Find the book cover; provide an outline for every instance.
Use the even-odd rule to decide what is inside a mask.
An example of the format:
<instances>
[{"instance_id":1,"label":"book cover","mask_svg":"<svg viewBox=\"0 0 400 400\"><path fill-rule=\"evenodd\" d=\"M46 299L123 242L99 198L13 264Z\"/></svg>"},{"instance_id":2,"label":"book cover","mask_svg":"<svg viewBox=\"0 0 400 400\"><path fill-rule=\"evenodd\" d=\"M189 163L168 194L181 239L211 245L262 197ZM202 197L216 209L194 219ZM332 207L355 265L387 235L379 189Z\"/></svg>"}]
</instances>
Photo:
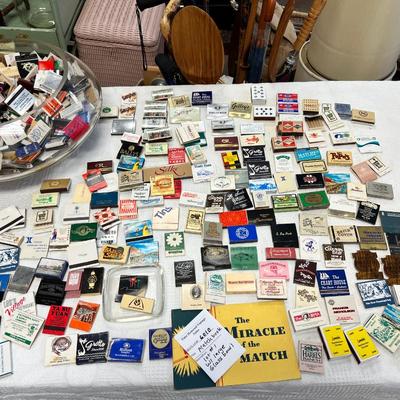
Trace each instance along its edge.
<instances>
[{"instance_id":1,"label":"book cover","mask_svg":"<svg viewBox=\"0 0 400 400\"><path fill-rule=\"evenodd\" d=\"M296 379L300 379L301 375L298 367L296 353L283 301L258 302L257 303L221 305L212 307L210 312L246 350L239 360L229 369L217 383L217 386L224 386ZM200 368L197 364L182 348L177 342L173 339L173 359L174 385L175 389L187 389L213 387L214 383ZM200 311L190 311L172 310L172 328L174 336L194 318Z\"/></svg>"},{"instance_id":2,"label":"book cover","mask_svg":"<svg viewBox=\"0 0 400 400\"><path fill-rule=\"evenodd\" d=\"M318 302L315 303L307 307L303 307L293 308L289 310L289 314L295 331L297 332L314 328L324 325L327 323L324 315L320 306Z\"/></svg>"},{"instance_id":3,"label":"book cover","mask_svg":"<svg viewBox=\"0 0 400 400\"><path fill-rule=\"evenodd\" d=\"M145 341L142 339L120 338L113 338L110 342L107 354L107 360L110 362L142 362L144 350L144 345Z\"/></svg>"},{"instance_id":4,"label":"book cover","mask_svg":"<svg viewBox=\"0 0 400 400\"><path fill-rule=\"evenodd\" d=\"M130 250L129 246L106 245L104 245L101 249L99 253L99 261L102 262L112 264L119 264L121 265L126 263L129 255Z\"/></svg>"},{"instance_id":5,"label":"book cover","mask_svg":"<svg viewBox=\"0 0 400 400\"><path fill-rule=\"evenodd\" d=\"M56 305L61 306L64 300L65 294L65 288L66 282L62 281L54 281L42 278L38 288L36 292L35 298L36 304L47 305Z\"/></svg>"},{"instance_id":6,"label":"book cover","mask_svg":"<svg viewBox=\"0 0 400 400\"><path fill-rule=\"evenodd\" d=\"M149 359L152 360L165 359L172 358L172 328L158 328L154 329L149 329L149 338L148 342L149 350Z\"/></svg>"},{"instance_id":7,"label":"book cover","mask_svg":"<svg viewBox=\"0 0 400 400\"><path fill-rule=\"evenodd\" d=\"M90 331L93 325L100 306L99 304L86 302L80 300L77 305L72 318L69 325L70 328L81 330L88 332Z\"/></svg>"},{"instance_id":8,"label":"book cover","mask_svg":"<svg viewBox=\"0 0 400 400\"><path fill-rule=\"evenodd\" d=\"M379 212L381 223L381 225L385 233L389 233L394 234L400 233L400 212L392 211L381 211Z\"/></svg>"},{"instance_id":9,"label":"book cover","mask_svg":"<svg viewBox=\"0 0 400 400\"><path fill-rule=\"evenodd\" d=\"M350 174L344 173L327 173L325 174L324 175L324 179L326 190L328 194L335 194L339 193L344 194L347 192L347 182L350 182Z\"/></svg>"},{"instance_id":10,"label":"book cover","mask_svg":"<svg viewBox=\"0 0 400 400\"><path fill-rule=\"evenodd\" d=\"M293 283L306 286L314 287L315 283L317 263L315 262L302 259L297 259L295 265Z\"/></svg>"},{"instance_id":11,"label":"book cover","mask_svg":"<svg viewBox=\"0 0 400 400\"><path fill-rule=\"evenodd\" d=\"M0 275L0 292L5 292L7 288L10 279L10 275L8 274L4 274Z\"/></svg>"},{"instance_id":12,"label":"book cover","mask_svg":"<svg viewBox=\"0 0 400 400\"><path fill-rule=\"evenodd\" d=\"M329 234L331 238L331 241L335 243L346 243L344 244L358 243L359 240L356 228L354 225L342 226L332 225L334 226L329 226Z\"/></svg>"},{"instance_id":13,"label":"book cover","mask_svg":"<svg viewBox=\"0 0 400 400\"><path fill-rule=\"evenodd\" d=\"M361 363L379 356L379 352L367 331L364 326L357 326L357 327L350 329L345 332L346 337L356 359L358 363Z\"/></svg>"},{"instance_id":14,"label":"book cover","mask_svg":"<svg viewBox=\"0 0 400 400\"><path fill-rule=\"evenodd\" d=\"M372 227L364 226L357 226L357 231L359 238L360 245L360 249L365 250L387 250L387 246L384 232L381 226L370 226Z\"/></svg>"},{"instance_id":15,"label":"book cover","mask_svg":"<svg viewBox=\"0 0 400 400\"><path fill-rule=\"evenodd\" d=\"M100 209L109 207L113 208L117 208L118 206L118 194L117 190L112 192L107 192L103 193L99 192L93 193L91 197L90 206L91 209Z\"/></svg>"},{"instance_id":16,"label":"book cover","mask_svg":"<svg viewBox=\"0 0 400 400\"><path fill-rule=\"evenodd\" d=\"M39 236L25 236L24 240L20 247L21 250L20 255L20 260L38 260L42 257L46 257L48 252L49 244L49 238L47 235L43 236Z\"/></svg>"},{"instance_id":17,"label":"book cover","mask_svg":"<svg viewBox=\"0 0 400 400\"><path fill-rule=\"evenodd\" d=\"M150 242L137 242L129 244L130 249L130 253L128 261L128 264L139 265L151 265L159 263L159 247L158 242L152 241Z\"/></svg>"},{"instance_id":18,"label":"book cover","mask_svg":"<svg viewBox=\"0 0 400 400\"><path fill-rule=\"evenodd\" d=\"M266 259L269 260L295 260L296 258L296 252L295 248L283 247L266 247Z\"/></svg>"},{"instance_id":19,"label":"book cover","mask_svg":"<svg viewBox=\"0 0 400 400\"><path fill-rule=\"evenodd\" d=\"M383 312L382 317L388 320L398 329L400 329L400 307L396 307L395 305L390 304L385 307L385 308Z\"/></svg>"},{"instance_id":20,"label":"book cover","mask_svg":"<svg viewBox=\"0 0 400 400\"><path fill-rule=\"evenodd\" d=\"M195 284L196 282L195 264L194 260L188 260L184 261L175 261L174 264L175 286L180 287L184 284Z\"/></svg>"},{"instance_id":21,"label":"book cover","mask_svg":"<svg viewBox=\"0 0 400 400\"><path fill-rule=\"evenodd\" d=\"M205 273L205 301L220 304L226 304L225 274L216 271L211 271Z\"/></svg>"},{"instance_id":22,"label":"book cover","mask_svg":"<svg viewBox=\"0 0 400 400\"><path fill-rule=\"evenodd\" d=\"M146 220L144 221L125 221L125 224L123 224L123 227L126 244L129 245L129 243L146 239L151 239L153 236L153 229L151 220Z\"/></svg>"},{"instance_id":23,"label":"book cover","mask_svg":"<svg viewBox=\"0 0 400 400\"><path fill-rule=\"evenodd\" d=\"M323 348L322 344L317 342L311 342L307 340L299 340L298 347L298 353L300 370L303 372L317 373L322 374L324 373L324 369Z\"/></svg>"},{"instance_id":24,"label":"book cover","mask_svg":"<svg viewBox=\"0 0 400 400\"><path fill-rule=\"evenodd\" d=\"M344 245L341 243L334 243L330 244L325 244L323 245L323 249L325 264L326 267L345 267L345 254Z\"/></svg>"},{"instance_id":25,"label":"book cover","mask_svg":"<svg viewBox=\"0 0 400 400\"><path fill-rule=\"evenodd\" d=\"M195 284L182 284L181 289L181 310L195 310L208 309L211 305L205 299L205 289L204 284L199 284L193 283Z\"/></svg>"},{"instance_id":26,"label":"book cover","mask_svg":"<svg viewBox=\"0 0 400 400\"><path fill-rule=\"evenodd\" d=\"M229 369L217 383L217 386L222 386L300 379L301 375L298 367L296 353L284 303L283 301L262 302L242 304L219 305L211 308L211 313L246 350L239 360Z\"/></svg>"},{"instance_id":27,"label":"book cover","mask_svg":"<svg viewBox=\"0 0 400 400\"><path fill-rule=\"evenodd\" d=\"M76 242L85 241L93 239L96 239L98 226L97 222L92 222L94 223L87 223L71 224L70 239L71 242Z\"/></svg>"},{"instance_id":28,"label":"book cover","mask_svg":"<svg viewBox=\"0 0 400 400\"><path fill-rule=\"evenodd\" d=\"M309 260L318 261L321 259L321 239L315 237L307 236L306 237L302 236L299 241L300 243L299 242L300 257L303 259Z\"/></svg>"},{"instance_id":29,"label":"book cover","mask_svg":"<svg viewBox=\"0 0 400 400\"><path fill-rule=\"evenodd\" d=\"M218 222L214 221L205 220L203 226L203 230L202 234L203 242L204 245L222 245L223 241L223 231L222 224Z\"/></svg>"},{"instance_id":30,"label":"book cover","mask_svg":"<svg viewBox=\"0 0 400 400\"><path fill-rule=\"evenodd\" d=\"M310 287L302 285L295 285L295 307L298 308L308 307L314 305L318 305L318 301L319 297L317 288L313 287Z\"/></svg>"},{"instance_id":31,"label":"book cover","mask_svg":"<svg viewBox=\"0 0 400 400\"><path fill-rule=\"evenodd\" d=\"M63 335L68 324L69 319L72 311L72 307L58 306L51 305L47 317L44 324L43 330L43 334L59 335Z\"/></svg>"},{"instance_id":32,"label":"book cover","mask_svg":"<svg viewBox=\"0 0 400 400\"><path fill-rule=\"evenodd\" d=\"M62 336L48 337L46 341L45 348L45 366L50 366L70 364L75 364L76 360L77 335L68 335Z\"/></svg>"},{"instance_id":33,"label":"book cover","mask_svg":"<svg viewBox=\"0 0 400 400\"><path fill-rule=\"evenodd\" d=\"M275 214L273 208L261 208L259 209L251 210L247 210L247 214L249 223L258 226L268 225L272 225L276 223ZM255 195L253 191L253 198L259 200L264 201L264 194L259 197L257 192ZM266 196L267 201L270 207L270 202L268 197ZM268 194L263 191L258 191L262 193Z\"/></svg>"},{"instance_id":34,"label":"book cover","mask_svg":"<svg viewBox=\"0 0 400 400\"><path fill-rule=\"evenodd\" d=\"M298 197L300 205L300 210L319 209L323 209L328 208L330 204L329 199L325 190L320 191L311 192L303 193L299 193Z\"/></svg>"},{"instance_id":35,"label":"book cover","mask_svg":"<svg viewBox=\"0 0 400 400\"><path fill-rule=\"evenodd\" d=\"M226 284L226 294L239 294L252 293L256 293L256 278L254 272L246 272L240 271L242 272L230 272L225 274Z\"/></svg>"},{"instance_id":36,"label":"book cover","mask_svg":"<svg viewBox=\"0 0 400 400\"><path fill-rule=\"evenodd\" d=\"M289 266L287 261L264 261L259 263L259 277L263 279L266 278L277 278L289 280Z\"/></svg>"},{"instance_id":37,"label":"book cover","mask_svg":"<svg viewBox=\"0 0 400 400\"><path fill-rule=\"evenodd\" d=\"M319 270L316 272L317 276L318 285L321 297L334 296L340 296L349 295L350 293L345 271L340 269L332 269L328 270Z\"/></svg>"},{"instance_id":38,"label":"book cover","mask_svg":"<svg viewBox=\"0 0 400 400\"><path fill-rule=\"evenodd\" d=\"M274 247L292 247L299 248L299 243L296 225L295 223L286 223L284 224L277 224L271 226L271 231Z\"/></svg>"},{"instance_id":39,"label":"book cover","mask_svg":"<svg viewBox=\"0 0 400 400\"><path fill-rule=\"evenodd\" d=\"M358 289L365 308L370 308L384 306L388 304L393 304L394 302L392 295L390 291L389 287L384 279L380 280L373 280L362 282L357 282L356 284Z\"/></svg>"},{"instance_id":40,"label":"book cover","mask_svg":"<svg viewBox=\"0 0 400 400\"><path fill-rule=\"evenodd\" d=\"M1 249L0 252L0 273L15 271L19 263L19 261L20 249L18 248L13 247L11 248Z\"/></svg>"},{"instance_id":41,"label":"book cover","mask_svg":"<svg viewBox=\"0 0 400 400\"><path fill-rule=\"evenodd\" d=\"M74 242L69 245L67 252L69 264L69 269L88 267L95 266L99 264L97 247L96 240L89 240L82 242Z\"/></svg>"},{"instance_id":42,"label":"book cover","mask_svg":"<svg viewBox=\"0 0 400 400\"><path fill-rule=\"evenodd\" d=\"M322 214L316 214L300 213L299 216L299 221L300 233L301 235L318 236L328 236L328 229L327 216Z\"/></svg>"},{"instance_id":43,"label":"book cover","mask_svg":"<svg viewBox=\"0 0 400 400\"><path fill-rule=\"evenodd\" d=\"M352 219L356 218L357 210L357 202L352 200L348 200L342 196L338 196L334 198L331 195L330 200L330 206L328 211L329 215L334 216L340 218L348 219Z\"/></svg>"},{"instance_id":44,"label":"book cover","mask_svg":"<svg viewBox=\"0 0 400 400\"><path fill-rule=\"evenodd\" d=\"M68 262L64 260L42 257L39 261L36 269L35 276L39 278L45 278L51 280L62 280L68 267Z\"/></svg>"},{"instance_id":45,"label":"book cover","mask_svg":"<svg viewBox=\"0 0 400 400\"><path fill-rule=\"evenodd\" d=\"M324 346L328 359L335 359L345 357L351 355L351 351L345 337L343 329L340 325L334 325L330 326L324 326L319 328L319 330Z\"/></svg>"},{"instance_id":46,"label":"book cover","mask_svg":"<svg viewBox=\"0 0 400 400\"><path fill-rule=\"evenodd\" d=\"M258 240L256 226L248 224L250 225L232 226L227 228L228 230L229 240L230 244L242 243L257 242Z\"/></svg>"},{"instance_id":47,"label":"book cover","mask_svg":"<svg viewBox=\"0 0 400 400\"><path fill-rule=\"evenodd\" d=\"M229 333L207 310L204 310L199 314L180 332L174 337L178 342L192 357L215 383L226 373L246 350Z\"/></svg>"},{"instance_id":48,"label":"book cover","mask_svg":"<svg viewBox=\"0 0 400 400\"><path fill-rule=\"evenodd\" d=\"M256 246L243 247L243 246L239 247L235 247L231 246L230 250L231 254L231 264L233 270L258 270L258 254Z\"/></svg>"},{"instance_id":49,"label":"book cover","mask_svg":"<svg viewBox=\"0 0 400 400\"><path fill-rule=\"evenodd\" d=\"M83 272L83 270L73 270L69 272L66 283L65 290L66 294L65 298L70 298L69 296L69 292L79 292L79 296L78 297L80 296L80 290L81 280Z\"/></svg>"},{"instance_id":50,"label":"book cover","mask_svg":"<svg viewBox=\"0 0 400 400\"><path fill-rule=\"evenodd\" d=\"M372 337L374 339L392 353L396 352L400 346L400 331L392 324L386 319L382 317L377 314L373 314L364 324L364 326L368 332Z\"/></svg>"},{"instance_id":51,"label":"book cover","mask_svg":"<svg viewBox=\"0 0 400 400\"><path fill-rule=\"evenodd\" d=\"M206 246L200 248L201 252L201 259L202 263L203 271L211 271L223 269L227 269L231 268L231 263L229 255L229 250L228 246Z\"/></svg>"},{"instance_id":52,"label":"book cover","mask_svg":"<svg viewBox=\"0 0 400 400\"><path fill-rule=\"evenodd\" d=\"M9 340L15 343L23 346L27 348L31 347L43 324L44 319L17 309L13 315L4 328L3 334L4 338Z\"/></svg>"},{"instance_id":53,"label":"book cover","mask_svg":"<svg viewBox=\"0 0 400 400\"><path fill-rule=\"evenodd\" d=\"M285 279L279 278L261 278L257 280L257 298L260 299L278 300L283 299L287 299L288 294L287 291L287 284Z\"/></svg>"},{"instance_id":54,"label":"book cover","mask_svg":"<svg viewBox=\"0 0 400 400\"><path fill-rule=\"evenodd\" d=\"M199 366L189 354L179 345L177 341L173 338L172 341L173 369L173 374L174 388L178 390L185 389L203 388L215 386L214 382L208 376ZM177 309L171 310L172 328L172 333L173 337L182 330L187 324L201 312L201 310L194 310L184 311Z\"/></svg>"},{"instance_id":55,"label":"book cover","mask_svg":"<svg viewBox=\"0 0 400 400\"><path fill-rule=\"evenodd\" d=\"M76 365L107 362L106 356L108 345L109 340L109 336L108 332L98 332L100 333L82 334L78 335L76 355Z\"/></svg>"},{"instance_id":56,"label":"book cover","mask_svg":"<svg viewBox=\"0 0 400 400\"><path fill-rule=\"evenodd\" d=\"M16 270L8 285L8 290L23 294L27 293L32 282L35 274L36 269L20 265L19 265Z\"/></svg>"},{"instance_id":57,"label":"book cover","mask_svg":"<svg viewBox=\"0 0 400 400\"><path fill-rule=\"evenodd\" d=\"M283 195L275 195L271 196L272 203L274 211L277 212L288 212L297 211L299 208L298 199L296 195L294 194L287 194Z\"/></svg>"},{"instance_id":58,"label":"book cover","mask_svg":"<svg viewBox=\"0 0 400 400\"><path fill-rule=\"evenodd\" d=\"M8 298L3 300L0 306L0 313L2 316L2 320L3 324L5 324L12 319L13 316L16 311L19 310L26 312L26 313L36 315L36 309L35 296L33 292L29 292L26 294L13 297L8 296Z\"/></svg>"},{"instance_id":59,"label":"book cover","mask_svg":"<svg viewBox=\"0 0 400 400\"><path fill-rule=\"evenodd\" d=\"M104 270L102 266L97 268L85 268L83 271L80 290L82 295L97 295L102 293L103 284Z\"/></svg>"},{"instance_id":60,"label":"book cover","mask_svg":"<svg viewBox=\"0 0 400 400\"><path fill-rule=\"evenodd\" d=\"M325 301L329 317L331 324L352 324L360 322L360 319L357 306L353 295L349 295L347 296L343 296L325 297Z\"/></svg>"},{"instance_id":61,"label":"book cover","mask_svg":"<svg viewBox=\"0 0 400 400\"><path fill-rule=\"evenodd\" d=\"M226 211L219 214L219 221L222 225L224 229L225 228L232 226L246 225L248 222L247 212L244 210L241 210L237 211Z\"/></svg>"}]
</instances>

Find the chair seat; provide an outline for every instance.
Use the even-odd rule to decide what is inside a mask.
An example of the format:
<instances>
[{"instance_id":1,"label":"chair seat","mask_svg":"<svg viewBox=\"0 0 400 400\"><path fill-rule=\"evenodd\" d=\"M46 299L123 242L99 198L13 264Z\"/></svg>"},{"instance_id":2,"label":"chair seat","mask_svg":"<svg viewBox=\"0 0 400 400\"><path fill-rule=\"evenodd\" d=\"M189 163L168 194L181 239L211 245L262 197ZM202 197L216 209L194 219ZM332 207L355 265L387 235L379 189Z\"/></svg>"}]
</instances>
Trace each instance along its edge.
<instances>
[{"instance_id":1,"label":"chair seat","mask_svg":"<svg viewBox=\"0 0 400 400\"><path fill-rule=\"evenodd\" d=\"M224 51L222 39L218 28L215 23L209 15L198 7L192 6L188 6L181 9L175 16L172 21L170 40L172 50L174 58L179 68L184 76L190 83L197 84L213 84L217 82L223 73L224 63Z\"/></svg>"}]
</instances>

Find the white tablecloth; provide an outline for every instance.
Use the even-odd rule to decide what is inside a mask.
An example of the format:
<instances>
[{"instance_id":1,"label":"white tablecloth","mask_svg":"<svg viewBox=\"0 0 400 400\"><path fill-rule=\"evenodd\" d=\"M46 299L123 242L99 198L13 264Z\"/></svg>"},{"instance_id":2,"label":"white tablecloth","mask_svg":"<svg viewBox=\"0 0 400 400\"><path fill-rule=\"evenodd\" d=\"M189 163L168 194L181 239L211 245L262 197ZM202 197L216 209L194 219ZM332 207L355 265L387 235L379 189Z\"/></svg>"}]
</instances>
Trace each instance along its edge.
<instances>
[{"instance_id":1,"label":"white tablecloth","mask_svg":"<svg viewBox=\"0 0 400 400\"><path fill-rule=\"evenodd\" d=\"M149 361L147 347L142 364L134 365L111 363L79 366L71 365L44 368L44 342L47 335L40 335L30 351L14 344L14 375L0 380L0 394L2 399L75 398L78 394L90 399L122 399L131 398L168 399L172 398L215 399L219 398L234 399L335 399L339 398L360 399L379 397L383 399L398 399L400 387L400 353L392 355L380 346L381 356L373 361L358 366L354 358L327 362L325 375L303 374L301 381L295 381L180 392L173 390L171 360ZM400 82L320 82L312 83L267 84L268 105L274 105L276 92L298 92L300 97L315 98L332 102L347 102L356 108L376 111L376 127L351 125L355 135L376 134L383 144L383 157L391 163L393 171L378 181L395 184L395 201L380 200L381 210L399 210L399 142ZM37 192L42 179L70 177L74 185L82 181L81 175L86 169L86 162L114 158L121 143L118 137L110 137L111 120L101 120L91 137L70 157L60 164L27 179L0 185L0 209L11 204L28 208L28 217L32 216L30 208L32 192ZM109 331L111 337L125 337L148 338L148 328L170 327L170 309L180 307L180 289L174 286L173 261L186 258L164 258L163 231L156 231L155 237L160 243L160 263L165 273L165 301L163 315L145 322L129 323L111 323L104 321L101 312L94 324L92 332ZM212 90L214 102L221 103L233 100L250 101L250 85L220 86L179 86L174 88L175 94L189 94L195 90ZM203 277L200 259L201 236L186 234L187 259L194 259L196 263L196 273L199 283ZM347 275L351 283L350 290L355 294L363 322L370 313L364 309L354 284L355 273L351 253L358 248L346 245ZM207 122L208 160L215 165L217 173L223 174L224 170L220 154L213 151L213 142L209 122ZM265 260L265 246L272 246L269 227L258 227L258 250L259 260ZM127 92L130 88L107 88L103 90L104 103L119 105L121 93ZM135 88L138 94L137 119L139 132L144 101L151 99L151 88ZM208 192L209 184L195 184L190 180L183 180L183 189ZM267 122L267 159L272 161L269 137L273 134L275 126L274 122ZM297 346L298 338L319 339L316 329L293 335ZM298 221L298 213L279 213L276 222ZM56 213L56 226L61 224L60 210L72 195L71 191L62 195L62 201ZM146 166L167 164L166 157L147 157ZM229 303L255 301L255 296L228 296ZM343 146L353 150L354 163L367 159L368 155L363 155L353 146ZM287 307L294 306L294 289L290 283ZM181 208L180 229L184 228L187 209ZM140 210L139 219L145 219L151 216L151 209ZM48 307L38 306L38 315L46 317ZM347 224L345 220L329 218L329 224ZM68 299L64 304L75 307L76 299ZM65 252L49 253L54 256L66 257ZM177 205L178 200L166 200L166 204ZM330 170L338 172L345 169L338 167ZM238 132L241 120L235 120ZM124 191L122 198L129 197L129 193ZM170 145L179 146L175 139ZM101 302L100 296L91 300ZM205 107L201 114L205 120ZM378 252L380 257L388 253ZM292 274L294 262L290 262ZM321 260L318 267L324 267ZM210 219L218 219L215 214ZM223 242L228 243L226 235ZM38 285L35 280L33 289ZM297 165L295 172L300 172ZM76 333L70 329L66 332ZM332 147L329 142L327 149Z\"/></svg>"}]
</instances>

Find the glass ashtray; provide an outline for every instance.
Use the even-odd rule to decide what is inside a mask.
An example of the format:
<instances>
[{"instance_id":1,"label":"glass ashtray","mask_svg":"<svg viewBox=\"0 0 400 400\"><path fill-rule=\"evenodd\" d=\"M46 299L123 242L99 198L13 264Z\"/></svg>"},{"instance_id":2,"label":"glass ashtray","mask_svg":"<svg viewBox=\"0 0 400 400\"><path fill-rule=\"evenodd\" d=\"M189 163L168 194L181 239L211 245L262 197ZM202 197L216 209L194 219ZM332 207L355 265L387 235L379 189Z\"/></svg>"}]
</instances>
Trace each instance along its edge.
<instances>
[{"instance_id":1,"label":"glass ashtray","mask_svg":"<svg viewBox=\"0 0 400 400\"><path fill-rule=\"evenodd\" d=\"M163 272L161 267L157 265L141 266L116 267L108 270L105 279L105 284L103 292L103 315L105 319L110 322L128 322L141 321L154 318L160 315L163 309L164 301L164 291ZM116 301L119 295L121 300L122 295L119 294L121 277L125 277L132 288L129 293L124 293L155 300L152 313L147 313L123 309L120 302ZM135 290L135 279L140 280L146 283Z\"/></svg>"}]
</instances>

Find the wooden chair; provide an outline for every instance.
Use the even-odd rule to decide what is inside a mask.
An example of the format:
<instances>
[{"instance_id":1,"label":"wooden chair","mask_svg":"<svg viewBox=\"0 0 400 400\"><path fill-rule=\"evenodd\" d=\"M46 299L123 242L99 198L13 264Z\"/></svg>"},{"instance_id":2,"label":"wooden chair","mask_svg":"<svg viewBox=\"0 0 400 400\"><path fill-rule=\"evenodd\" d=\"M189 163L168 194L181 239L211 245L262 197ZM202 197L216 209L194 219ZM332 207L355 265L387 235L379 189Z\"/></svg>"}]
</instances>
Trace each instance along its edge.
<instances>
[{"instance_id":1,"label":"wooden chair","mask_svg":"<svg viewBox=\"0 0 400 400\"><path fill-rule=\"evenodd\" d=\"M206 12L199 8L194 6L187 6L180 9L180 0L171 0L165 8L163 17L161 21L161 30L169 50L182 74L190 84L212 84L217 83L223 72L224 66L224 51L222 39L218 28L213 20Z\"/></svg>"}]
</instances>

